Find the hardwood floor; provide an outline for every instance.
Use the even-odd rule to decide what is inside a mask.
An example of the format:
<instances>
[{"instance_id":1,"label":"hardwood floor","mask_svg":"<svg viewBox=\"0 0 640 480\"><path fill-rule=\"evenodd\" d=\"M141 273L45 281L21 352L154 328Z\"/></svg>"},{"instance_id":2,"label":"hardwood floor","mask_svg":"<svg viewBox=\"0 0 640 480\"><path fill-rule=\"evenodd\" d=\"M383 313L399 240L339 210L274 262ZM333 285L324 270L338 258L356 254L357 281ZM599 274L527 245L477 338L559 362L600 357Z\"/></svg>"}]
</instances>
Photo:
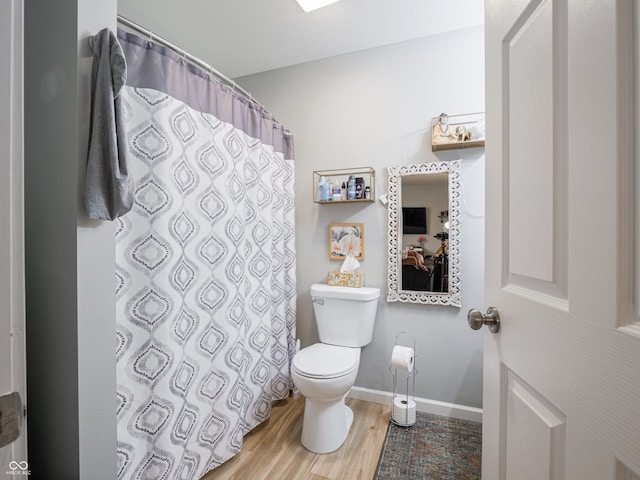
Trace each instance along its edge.
<instances>
[{"instance_id":1,"label":"hardwood floor","mask_svg":"<svg viewBox=\"0 0 640 480\"><path fill-rule=\"evenodd\" d=\"M348 398L346 403L353 409L355 419L346 441L337 451L322 455L312 453L305 449L300 442L304 404L304 397L294 400L290 398L277 403L273 406L271 418L256 428L245 437L242 451L222 465L204 476L201 480L223 480L232 479L255 480L373 480L389 421L390 406Z\"/></svg>"}]
</instances>

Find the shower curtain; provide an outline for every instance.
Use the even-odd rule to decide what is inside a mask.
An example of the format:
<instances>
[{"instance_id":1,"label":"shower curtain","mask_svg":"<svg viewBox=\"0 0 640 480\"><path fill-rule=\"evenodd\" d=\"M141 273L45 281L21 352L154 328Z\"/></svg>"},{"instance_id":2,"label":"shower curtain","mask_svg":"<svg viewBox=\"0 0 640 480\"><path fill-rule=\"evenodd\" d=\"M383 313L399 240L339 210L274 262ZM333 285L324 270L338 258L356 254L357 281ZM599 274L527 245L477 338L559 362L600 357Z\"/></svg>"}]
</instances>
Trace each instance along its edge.
<instances>
[{"instance_id":1,"label":"shower curtain","mask_svg":"<svg viewBox=\"0 0 640 480\"><path fill-rule=\"evenodd\" d=\"M127 61L127 85L121 93L127 134L129 171L135 185L133 210L117 220L116 247L117 309L117 450L119 479L197 479L241 450L244 434L269 417L272 401L285 398L292 386L289 368L295 349L295 322L294 171L292 138L260 107L212 78L203 70L186 62L180 54L121 30L117 33Z\"/></svg>"}]
</instances>

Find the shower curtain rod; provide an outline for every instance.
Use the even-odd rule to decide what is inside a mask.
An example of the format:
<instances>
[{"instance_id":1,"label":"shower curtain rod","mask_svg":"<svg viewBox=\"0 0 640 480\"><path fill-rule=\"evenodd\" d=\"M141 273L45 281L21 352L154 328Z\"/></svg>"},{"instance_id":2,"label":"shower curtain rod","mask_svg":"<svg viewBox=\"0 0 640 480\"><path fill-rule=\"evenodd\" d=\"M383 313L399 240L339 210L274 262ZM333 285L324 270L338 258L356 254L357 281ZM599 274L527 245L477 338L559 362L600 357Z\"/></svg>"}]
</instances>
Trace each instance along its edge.
<instances>
[{"instance_id":1,"label":"shower curtain rod","mask_svg":"<svg viewBox=\"0 0 640 480\"><path fill-rule=\"evenodd\" d=\"M235 82L206 63L190 54L163 38L121 15L118 13L117 18L118 23L134 30L154 41L172 50L182 56L190 62L200 67L214 75L225 83L230 87L242 93L253 103L268 112L268 110L253 97L251 93L246 90Z\"/></svg>"}]
</instances>

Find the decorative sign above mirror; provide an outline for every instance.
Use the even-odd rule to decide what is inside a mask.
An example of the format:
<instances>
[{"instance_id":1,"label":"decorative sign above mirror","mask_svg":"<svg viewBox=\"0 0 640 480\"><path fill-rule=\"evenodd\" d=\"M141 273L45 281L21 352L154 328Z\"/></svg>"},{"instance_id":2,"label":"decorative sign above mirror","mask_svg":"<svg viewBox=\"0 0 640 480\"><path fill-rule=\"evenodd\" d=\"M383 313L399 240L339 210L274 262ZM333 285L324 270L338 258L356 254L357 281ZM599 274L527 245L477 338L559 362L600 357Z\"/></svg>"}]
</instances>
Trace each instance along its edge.
<instances>
[{"instance_id":1,"label":"decorative sign above mirror","mask_svg":"<svg viewBox=\"0 0 640 480\"><path fill-rule=\"evenodd\" d=\"M460 172L461 160L446 162L437 162L388 167L388 301L461 307L460 248Z\"/></svg>"}]
</instances>

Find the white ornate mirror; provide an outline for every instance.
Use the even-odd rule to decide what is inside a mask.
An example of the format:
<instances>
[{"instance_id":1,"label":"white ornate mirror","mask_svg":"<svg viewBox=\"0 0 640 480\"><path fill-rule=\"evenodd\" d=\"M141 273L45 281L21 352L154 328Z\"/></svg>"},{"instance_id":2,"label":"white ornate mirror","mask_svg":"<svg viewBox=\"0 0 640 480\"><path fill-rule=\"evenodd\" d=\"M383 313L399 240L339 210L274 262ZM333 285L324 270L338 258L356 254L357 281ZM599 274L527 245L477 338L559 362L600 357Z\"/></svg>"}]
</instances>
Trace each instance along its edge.
<instances>
[{"instance_id":1,"label":"white ornate mirror","mask_svg":"<svg viewBox=\"0 0 640 480\"><path fill-rule=\"evenodd\" d=\"M460 160L445 162L437 162L388 167L388 301L438 305L461 306L460 239Z\"/></svg>"}]
</instances>

